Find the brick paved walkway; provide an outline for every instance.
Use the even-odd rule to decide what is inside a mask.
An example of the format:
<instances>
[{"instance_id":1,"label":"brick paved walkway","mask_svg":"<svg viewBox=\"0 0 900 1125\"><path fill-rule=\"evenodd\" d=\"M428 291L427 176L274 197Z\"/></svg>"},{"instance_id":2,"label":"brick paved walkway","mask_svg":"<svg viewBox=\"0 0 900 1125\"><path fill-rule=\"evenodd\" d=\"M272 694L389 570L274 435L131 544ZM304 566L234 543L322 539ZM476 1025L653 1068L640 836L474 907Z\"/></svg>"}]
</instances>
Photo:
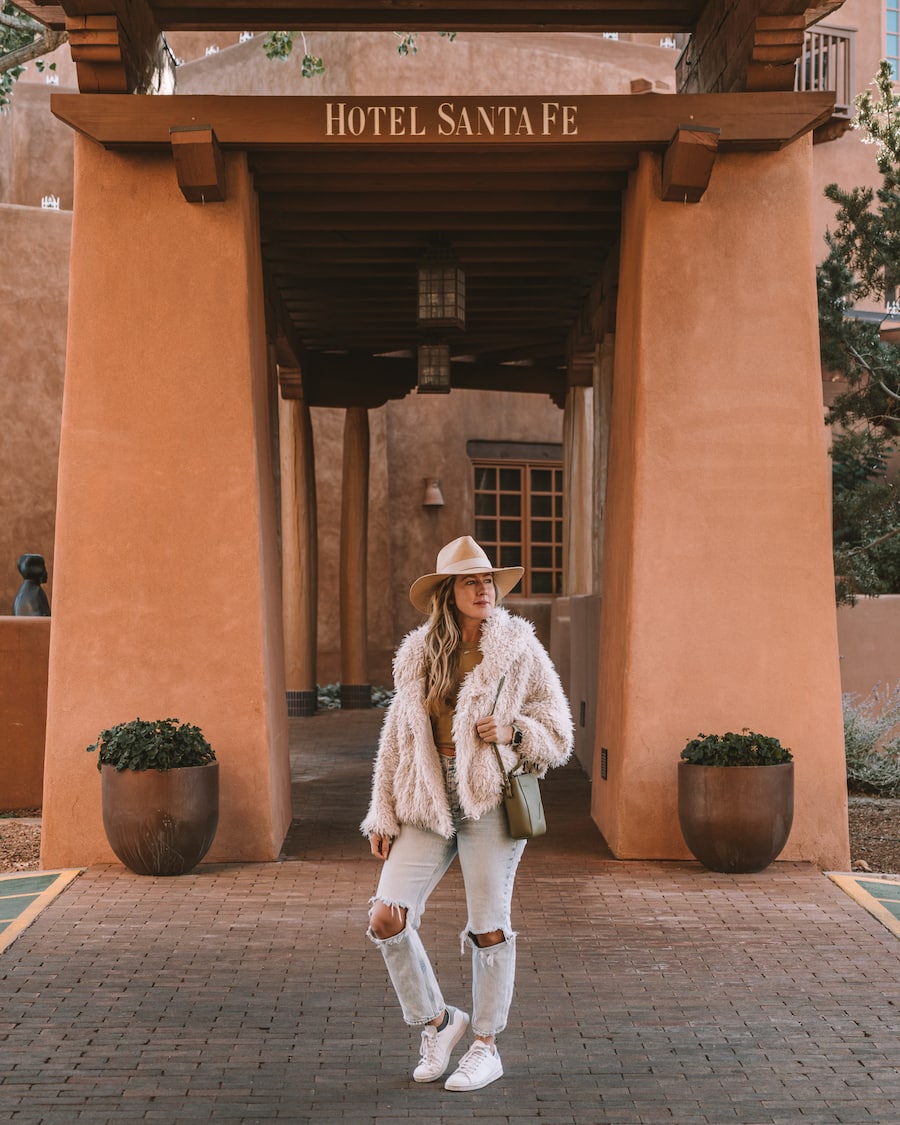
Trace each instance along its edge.
<instances>
[{"instance_id":1,"label":"brick paved walkway","mask_svg":"<svg viewBox=\"0 0 900 1125\"><path fill-rule=\"evenodd\" d=\"M510 1026L500 1041L507 1077L478 1094L453 1094L409 1080L419 1036L402 1026L378 956L363 934L377 866L355 830L367 799L369 763L380 713L347 712L291 721L298 821L281 864L202 867L198 874L167 880L135 877L118 867L92 868L73 883L0 958L0 1121L26 1125L123 1122L366 1123L389 1125L418 1121L572 1125L815 1122L900 1122L900 942L826 878L806 865L780 864L757 876L720 877L687 863L622 863L609 860L587 816L587 782L574 766L560 772L545 786L551 835L529 846L520 874L515 909L521 935L519 981ZM457 955L462 899L457 877L448 875L422 925L448 998L465 1004L469 966Z\"/></svg>"}]
</instances>

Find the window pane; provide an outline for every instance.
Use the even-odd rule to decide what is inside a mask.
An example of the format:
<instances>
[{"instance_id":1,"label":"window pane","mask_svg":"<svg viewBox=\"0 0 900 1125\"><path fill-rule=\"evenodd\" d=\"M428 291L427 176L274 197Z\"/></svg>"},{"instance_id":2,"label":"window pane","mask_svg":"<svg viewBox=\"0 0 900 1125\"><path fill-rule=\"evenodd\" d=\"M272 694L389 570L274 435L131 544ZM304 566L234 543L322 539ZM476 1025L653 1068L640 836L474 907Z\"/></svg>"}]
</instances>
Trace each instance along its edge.
<instances>
[{"instance_id":1,"label":"window pane","mask_svg":"<svg viewBox=\"0 0 900 1125\"><path fill-rule=\"evenodd\" d=\"M554 592L552 575L548 572L537 571L532 573L531 578L531 588L533 593L537 595L544 594L550 594Z\"/></svg>"},{"instance_id":2,"label":"window pane","mask_svg":"<svg viewBox=\"0 0 900 1125\"><path fill-rule=\"evenodd\" d=\"M888 58L897 60L898 54L898 36L895 34L889 34L887 37L887 42L886 53Z\"/></svg>"},{"instance_id":3,"label":"window pane","mask_svg":"<svg viewBox=\"0 0 900 1125\"><path fill-rule=\"evenodd\" d=\"M898 11L888 11L887 16L887 31L890 33L897 33L898 29Z\"/></svg>"},{"instance_id":4,"label":"window pane","mask_svg":"<svg viewBox=\"0 0 900 1125\"><path fill-rule=\"evenodd\" d=\"M521 470L516 468L502 468L499 473L500 481L500 490L505 491L520 492L522 487L521 474Z\"/></svg>"},{"instance_id":5,"label":"window pane","mask_svg":"<svg viewBox=\"0 0 900 1125\"><path fill-rule=\"evenodd\" d=\"M551 597L562 591L563 471L558 462L536 462L528 463L499 461L495 462L473 462L475 487L475 536L498 566L517 566L526 563L528 572L515 594Z\"/></svg>"}]
</instances>

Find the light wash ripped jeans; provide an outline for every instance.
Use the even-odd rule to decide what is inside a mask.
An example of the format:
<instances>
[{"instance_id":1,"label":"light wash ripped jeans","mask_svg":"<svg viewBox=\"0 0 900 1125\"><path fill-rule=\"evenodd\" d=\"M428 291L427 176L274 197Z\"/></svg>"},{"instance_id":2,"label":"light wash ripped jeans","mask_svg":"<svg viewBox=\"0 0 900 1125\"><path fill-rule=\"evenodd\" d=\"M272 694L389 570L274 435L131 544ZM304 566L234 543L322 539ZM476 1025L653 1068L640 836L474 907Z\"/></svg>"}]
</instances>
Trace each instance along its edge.
<instances>
[{"instance_id":1,"label":"light wash ripped jeans","mask_svg":"<svg viewBox=\"0 0 900 1125\"><path fill-rule=\"evenodd\" d=\"M374 899L407 910L406 926L399 934L382 940L368 934L382 954L407 1025L427 1025L447 1007L418 931L428 898L458 854L466 893L468 920L461 934L461 949L468 945L472 951L472 1033L486 1037L498 1034L505 1028L513 993L515 973L516 935L511 928L511 902L515 873L527 842L511 838L502 804L476 820L464 819L459 808L455 758L442 754L441 758L456 836L448 840L429 830L403 824L385 860ZM478 947L470 935L489 933L502 930L505 941L489 947Z\"/></svg>"}]
</instances>

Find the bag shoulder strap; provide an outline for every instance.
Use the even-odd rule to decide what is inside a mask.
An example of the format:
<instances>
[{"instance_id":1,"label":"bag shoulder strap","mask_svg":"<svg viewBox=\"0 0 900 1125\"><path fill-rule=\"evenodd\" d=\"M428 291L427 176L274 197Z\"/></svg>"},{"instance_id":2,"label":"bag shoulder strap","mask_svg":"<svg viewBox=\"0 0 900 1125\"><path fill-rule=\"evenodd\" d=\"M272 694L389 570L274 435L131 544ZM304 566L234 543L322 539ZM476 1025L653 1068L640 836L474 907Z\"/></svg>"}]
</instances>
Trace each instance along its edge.
<instances>
[{"instance_id":1,"label":"bag shoulder strap","mask_svg":"<svg viewBox=\"0 0 900 1125\"><path fill-rule=\"evenodd\" d=\"M490 743L496 758L503 782L504 792L506 796L510 796L512 792L512 787L509 774L504 765L496 743ZM498 684L497 690L490 714L494 714L499 697L501 691L505 681L505 674L500 677Z\"/></svg>"}]
</instances>

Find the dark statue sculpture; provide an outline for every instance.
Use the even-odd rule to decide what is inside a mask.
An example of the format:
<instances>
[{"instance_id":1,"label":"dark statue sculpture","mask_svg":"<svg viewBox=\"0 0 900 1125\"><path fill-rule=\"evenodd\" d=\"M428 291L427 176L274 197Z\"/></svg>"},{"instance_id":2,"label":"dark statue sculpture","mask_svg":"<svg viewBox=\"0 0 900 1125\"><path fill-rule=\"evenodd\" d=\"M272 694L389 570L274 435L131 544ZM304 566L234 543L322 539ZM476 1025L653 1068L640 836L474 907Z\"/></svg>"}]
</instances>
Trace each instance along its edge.
<instances>
[{"instance_id":1,"label":"dark statue sculpture","mask_svg":"<svg viewBox=\"0 0 900 1125\"><path fill-rule=\"evenodd\" d=\"M36 554L23 554L17 562L18 569L24 580L15 598L13 612L14 616L50 616L50 605L41 584L49 580L43 556Z\"/></svg>"}]
</instances>

